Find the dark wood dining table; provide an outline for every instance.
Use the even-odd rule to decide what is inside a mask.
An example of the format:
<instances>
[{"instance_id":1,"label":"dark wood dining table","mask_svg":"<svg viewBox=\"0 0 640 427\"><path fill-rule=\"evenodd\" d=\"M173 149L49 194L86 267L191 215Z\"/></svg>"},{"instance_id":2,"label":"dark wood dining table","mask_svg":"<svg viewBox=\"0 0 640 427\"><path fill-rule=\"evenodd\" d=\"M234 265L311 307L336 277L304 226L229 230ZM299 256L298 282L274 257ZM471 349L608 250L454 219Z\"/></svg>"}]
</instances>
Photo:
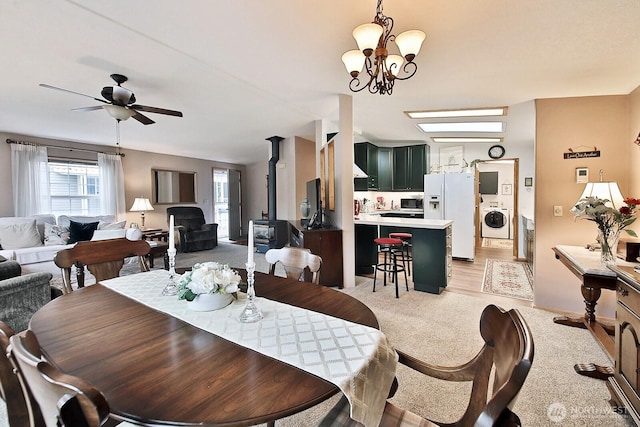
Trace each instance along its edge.
<instances>
[{"instance_id":1,"label":"dark wood dining table","mask_svg":"<svg viewBox=\"0 0 640 427\"><path fill-rule=\"evenodd\" d=\"M157 311L96 283L53 300L38 311L31 320L30 327L36 334L47 358L65 372L83 378L102 391L110 405L112 416L117 419L156 425L198 425L249 426L275 420L303 411L327 399L339 391L337 386L312 374L221 338L162 312ZM349 295L327 287L264 274L255 273L255 287L257 296L322 313L375 328L380 328L375 315L367 306Z\"/></svg>"}]
</instances>

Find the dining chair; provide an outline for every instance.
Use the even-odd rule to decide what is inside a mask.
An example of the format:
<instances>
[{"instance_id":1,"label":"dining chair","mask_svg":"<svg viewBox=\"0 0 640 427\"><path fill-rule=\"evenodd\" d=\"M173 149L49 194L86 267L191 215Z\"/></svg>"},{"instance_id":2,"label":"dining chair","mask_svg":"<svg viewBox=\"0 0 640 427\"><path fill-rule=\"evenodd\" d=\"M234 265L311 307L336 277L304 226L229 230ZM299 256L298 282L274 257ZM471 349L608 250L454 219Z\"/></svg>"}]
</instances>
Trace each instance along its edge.
<instances>
[{"instance_id":1,"label":"dining chair","mask_svg":"<svg viewBox=\"0 0 640 427\"><path fill-rule=\"evenodd\" d=\"M97 282L118 277L126 259L133 256L137 256L141 272L149 271L146 258L152 248L145 240L130 240L126 238L118 238L106 240L78 242L74 247L59 251L54 258L54 262L62 270L63 290L64 294L72 292L71 279L71 267L76 265L76 274L78 287L84 287L84 265L95 278Z\"/></svg>"},{"instance_id":2,"label":"dining chair","mask_svg":"<svg viewBox=\"0 0 640 427\"><path fill-rule=\"evenodd\" d=\"M479 353L468 362L454 367L445 367L426 363L398 350L399 362L425 375L446 381L471 381L472 387L469 402L465 412L457 422L445 424L431 421L409 411L400 408L387 401L380 427L419 427L444 425L451 426L474 426L478 427L501 426L521 426L519 417L511 410L530 370L534 355L534 345L532 336L528 326L518 310L513 309L506 311L494 305L489 305L483 310L480 321L480 333L485 343ZM361 425L349 417L350 404L343 396L338 402L320 422L317 427L340 426L357 426Z\"/></svg>"},{"instance_id":3,"label":"dining chair","mask_svg":"<svg viewBox=\"0 0 640 427\"><path fill-rule=\"evenodd\" d=\"M322 264L322 257L312 254L310 250L305 248L289 247L284 247L279 249L269 249L265 254L265 260L270 264L269 269L269 274L274 275L275 273L276 264L280 263L283 267L287 277L301 281L305 281L305 268L312 274L311 282L315 284L319 284L320 275L320 271Z\"/></svg>"},{"instance_id":4,"label":"dining chair","mask_svg":"<svg viewBox=\"0 0 640 427\"><path fill-rule=\"evenodd\" d=\"M0 397L5 401L8 420L11 427L24 427L43 426L44 422L37 406L34 413L30 413L30 407L25 400L23 389L18 378L13 370L14 368L7 356L10 338L15 334L14 330L4 322L0 320L0 350L3 352L0 355Z\"/></svg>"},{"instance_id":5,"label":"dining chair","mask_svg":"<svg viewBox=\"0 0 640 427\"><path fill-rule=\"evenodd\" d=\"M80 378L66 374L47 361L42 355L38 341L33 331L27 330L9 337L10 344L7 350L7 355L23 388L30 391L25 397L28 406L40 410L45 427L98 427L105 424L114 425L121 427L133 427L133 424L125 422L119 423L109 418L110 408L103 394L93 386Z\"/></svg>"}]
</instances>

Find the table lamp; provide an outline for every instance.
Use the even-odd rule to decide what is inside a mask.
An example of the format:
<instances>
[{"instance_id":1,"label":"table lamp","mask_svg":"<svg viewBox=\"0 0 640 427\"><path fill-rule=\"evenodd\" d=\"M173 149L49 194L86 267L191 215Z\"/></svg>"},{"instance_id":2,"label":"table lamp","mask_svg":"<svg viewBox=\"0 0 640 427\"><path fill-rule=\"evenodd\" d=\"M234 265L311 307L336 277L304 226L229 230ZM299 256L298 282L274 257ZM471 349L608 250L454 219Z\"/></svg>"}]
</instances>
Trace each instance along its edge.
<instances>
[{"instance_id":1,"label":"table lamp","mask_svg":"<svg viewBox=\"0 0 640 427\"><path fill-rule=\"evenodd\" d=\"M141 212L141 229L144 229L145 225L145 211L150 211L154 210L154 209L150 202L148 198L138 197L140 198L135 198L134 202L130 210L134 212Z\"/></svg>"},{"instance_id":2,"label":"table lamp","mask_svg":"<svg viewBox=\"0 0 640 427\"><path fill-rule=\"evenodd\" d=\"M582 194L574 206L578 204L580 200L589 197L596 197L599 199L606 199L610 201L606 205L615 209L618 209L624 205L624 199L616 182L603 182L603 175L604 171L600 169L600 182L588 182L585 187Z\"/></svg>"}]
</instances>

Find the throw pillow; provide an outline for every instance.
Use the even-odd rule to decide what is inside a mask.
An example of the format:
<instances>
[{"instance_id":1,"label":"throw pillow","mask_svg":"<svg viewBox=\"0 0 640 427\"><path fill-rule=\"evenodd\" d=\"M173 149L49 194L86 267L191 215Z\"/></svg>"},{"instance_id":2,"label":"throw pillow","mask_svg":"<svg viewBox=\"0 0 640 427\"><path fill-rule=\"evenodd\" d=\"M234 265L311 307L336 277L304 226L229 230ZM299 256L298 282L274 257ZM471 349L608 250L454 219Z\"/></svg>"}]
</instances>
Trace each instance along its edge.
<instances>
[{"instance_id":1,"label":"throw pillow","mask_svg":"<svg viewBox=\"0 0 640 427\"><path fill-rule=\"evenodd\" d=\"M70 237L70 232L67 227L45 223L44 226L44 246L62 245L66 245Z\"/></svg>"},{"instance_id":2,"label":"throw pillow","mask_svg":"<svg viewBox=\"0 0 640 427\"><path fill-rule=\"evenodd\" d=\"M76 243L80 241L87 241L91 240L95 230L97 229L99 222L87 223L79 223L74 221L70 221L69 232L70 230L70 237L68 242L69 244Z\"/></svg>"},{"instance_id":3,"label":"throw pillow","mask_svg":"<svg viewBox=\"0 0 640 427\"><path fill-rule=\"evenodd\" d=\"M0 262L3 262L7 260L6 258L1 255L0 256Z\"/></svg>"},{"instance_id":4,"label":"throw pillow","mask_svg":"<svg viewBox=\"0 0 640 427\"><path fill-rule=\"evenodd\" d=\"M127 230L123 229L97 229L93 234L91 241L107 240L108 239L124 238Z\"/></svg>"},{"instance_id":5,"label":"throw pillow","mask_svg":"<svg viewBox=\"0 0 640 427\"><path fill-rule=\"evenodd\" d=\"M98 230L109 230L124 229L126 224L126 220L122 220L124 221L114 222L110 222L100 221L98 226Z\"/></svg>"},{"instance_id":6,"label":"throw pillow","mask_svg":"<svg viewBox=\"0 0 640 427\"><path fill-rule=\"evenodd\" d=\"M0 227L0 243L3 249L15 249L42 246L42 242L36 226L36 221L34 218L33 220L6 225Z\"/></svg>"}]
</instances>

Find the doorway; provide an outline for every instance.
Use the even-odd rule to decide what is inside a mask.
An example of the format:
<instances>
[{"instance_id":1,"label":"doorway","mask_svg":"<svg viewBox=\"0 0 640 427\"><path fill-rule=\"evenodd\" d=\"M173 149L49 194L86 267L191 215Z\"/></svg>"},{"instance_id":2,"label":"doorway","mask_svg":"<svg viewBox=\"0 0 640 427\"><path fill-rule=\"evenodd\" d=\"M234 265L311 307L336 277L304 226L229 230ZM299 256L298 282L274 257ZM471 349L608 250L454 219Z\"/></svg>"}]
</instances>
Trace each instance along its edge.
<instances>
[{"instance_id":1,"label":"doorway","mask_svg":"<svg viewBox=\"0 0 640 427\"><path fill-rule=\"evenodd\" d=\"M213 202L214 222L218 223L218 239L238 240L241 235L241 176L239 170L213 168Z\"/></svg>"}]
</instances>

